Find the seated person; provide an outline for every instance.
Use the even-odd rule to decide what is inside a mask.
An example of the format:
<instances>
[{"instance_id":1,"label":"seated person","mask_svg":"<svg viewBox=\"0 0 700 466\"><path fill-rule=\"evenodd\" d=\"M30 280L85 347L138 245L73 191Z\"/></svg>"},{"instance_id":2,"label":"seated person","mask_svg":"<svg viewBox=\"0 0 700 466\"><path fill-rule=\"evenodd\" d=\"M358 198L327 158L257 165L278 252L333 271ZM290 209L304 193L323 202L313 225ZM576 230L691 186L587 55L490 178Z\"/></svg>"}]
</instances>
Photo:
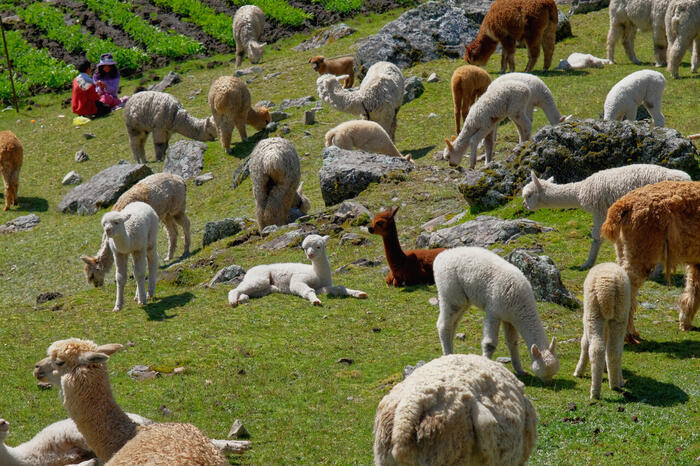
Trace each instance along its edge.
<instances>
[{"instance_id":1,"label":"seated person","mask_svg":"<svg viewBox=\"0 0 700 466\"><path fill-rule=\"evenodd\" d=\"M95 73L93 75L93 80L97 85L97 92L100 97L99 100L111 108L115 108L123 106L126 102L128 97L120 99L118 95L120 80L120 74L111 53L105 53L100 56L100 62L97 64ZM105 86L100 86L101 82Z\"/></svg>"},{"instance_id":2,"label":"seated person","mask_svg":"<svg viewBox=\"0 0 700 466\"><path fill-rule=\"evenodd\" d=\"M78 115L93 118L106 115L111 112L111 108L100 101L99 96L96 90L96 85L90 76L91 70L91 63L84 59L78 65L78 71L81 73L73 80L72 91L72 112Z\"/></svg>"}]
</instances>

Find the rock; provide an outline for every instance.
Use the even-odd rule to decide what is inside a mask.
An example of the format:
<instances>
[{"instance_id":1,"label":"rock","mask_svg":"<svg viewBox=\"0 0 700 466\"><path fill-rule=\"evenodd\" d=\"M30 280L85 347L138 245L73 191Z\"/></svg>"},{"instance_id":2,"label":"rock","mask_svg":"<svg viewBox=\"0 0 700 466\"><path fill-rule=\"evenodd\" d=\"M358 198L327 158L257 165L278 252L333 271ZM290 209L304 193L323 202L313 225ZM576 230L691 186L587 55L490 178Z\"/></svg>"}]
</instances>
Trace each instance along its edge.
<instances>
[{"instance_id":1,"label":"rock","mask_svg":"<svg viewBox=\"0 0 700 466\"><path fill-rule=\"evenodd\" d=\"M352 245L359 246L365 245L369 243L368 239L358 234L354 233L344 233L341 238L341 244L348 243Z\"/></svg>"},{"instance_id":2,"label":"rock","mask_svg":"<svg viewBox=\"0 0 700 466\"><path fill-rule=\"evenodd\" d=\"M529 251L522 249L515 249L504 258L523 272L532 286L535 296L538 301L552 302L573 309L580 308L582 304L573 293L566 289L561 280L561 273L552 260L552 259L545 255L537 255Z\"/></svg>"},{"instance_id":3,"label":"rock","mask_svg":"<svg viewBox=\"0 0 700 466\"><path fill-rule=\"evenodd\" d=\"M299 209L295 207L291 209L290 208L286 222L287 224L295 222L298 219L305 216L306 214Z\"/></svg>"},{"instance_id":4,"label":"rock","mask_svg":"<svg viewBox=\"0 0 700 466\"><path fill-rule=\"evenodd\" d=\"M131 368L128 372L129 377L135 380L139 381L143 381L155 378L159 375L159 372L150 369L150 367L145 365L136 365Z\"/></svg>"},{"instance_id":5,"label":"rock","mask_svg":"<svg viewBox=\"0 0 700 466\"><path fill-rule=\"evenodd\" d=\"M401 158L369 153L361 151L352 151L341 149L335 146L324 147L322 154L323 162L319 174L322 194L325 204L329 206L354 197L368 187L371 182L378 182L387 179L405 179L407 174L415 168L412 163Z\"/></svg>"},{"instance_id":6,"label":"rock","mask_svg":"<svg viewBox=\"0 0 700 466\"><path fill-rule=\"evenodd\" d=\"M207 222L205 225L202 245L204 247L214 242L227 237L232 236L247 228L247 221L243 218L237 217L235 218L227 218L219 221Z\"/></svg>"},{"instance_id":7,"label":"rock","mask_svg":"<svg viewBox=\"0 0 700 466\"><path fill-rule=\"evenodd\" d=\"M305 125L311 125L315 123L315 112L314 110L310 110L308 111L304 111L302 122Z\"/></svg>"},{"instance_id":8,"label":"rock","mask_svg":"<svg viewBox=\"0 0 700 466\"><path fill-rule=\"evenodd\" d=\"M271 112L270 113L270 117L272 122L278 122L288 118L292 115L291 114L283 111L273 111Z\"/></svg>"},{"instance_id":9,"label":"rock","mask_svg":"<svg viewBox=\"0 0 700 466\"><path fill-rule=\"evenodd\" d=\"M436 73L431 73L427 79L426 81L429 83L439 82L439 78Z\"/></svg>"},{"instance_id":10,"label":"rock","mask_svg":"<svg viewBox=\"0 0 700 466\"><path fill-rule=\"evenodd\" d=\"M276 104L269 100L261 100L255 104L255 107L264 107L268 109L272 109L272 108L276 107Z\"/></svg>"},{"instance_id":11,"label":"rock","mask_svg":"<svg viewBox=\"0 0 700 466\"><path fill-rule=\"evenodd\" d=\"M80 150L76 152L75 156L75 160L77 163L81 163L89 160L89 156L84 150Z\"/></svg>"},{"instance_id":12,"label":"rock","mask_svg":"<svg viewBox=\"0 0 700 466\"><path fill-rule=\"evenodd\" d=\"M74 188L64 196L58 206L58 210L64 213L77 213L85 215L90 215L96 213L98 209L107 207L115 203L119 196L140 180L153 173L149 167L143 164L118 164L99 172L88 181Z\"/></svg>"},{"instance_id":13,"label":"rock","mask_svg":"<svg viewBox=\"0 0 700 466\"><path fill-rule=\"evenodd\" d=\"M233 423L227 436L228 439L235 438L248 438L249 434L243 424L241 420L236 419Z\"/></svg>"},{"instance_id":14,"label":"rock","mask_svg":"<svg viewBox=\"0 0 700 466\"><path fill-rule=\"evenodd\" d=\"M339 358L336 362L340 364L351 365L354 363L354 360L350 358L341 357L343 358Z\"/></svg>"},{"instance_id":15,"label":"rock","mask_svg":"<svg viewBox=\"0 0 700 466\"><path fill-rule=\"evenodd\" d=\"M165 161L163 167L163 172L175 174L187 179L196 177L202 173L204 152L207 150L207 144L201 141L185 140L179 140L169 147L166 152Z\"/></svg>"},{"instance_id":16,"label":"rock","mask_svg":"<svg viewBox=\"0 0 700 466\"><path fill-rule=\"evenodd\" d=\"M277 130L279 126L279 123L270 121L271 122L266 125L265 130L265 131L269 132L273 132Z\"/></svg>"},{"instance_id":17,"label":"rock","mask_svg":"<svg viewBox=\"0 0 700 466\"><path fill-rule=\"evenodd\" d=\"M171 416L173 412L168 408L164 405L160 405L158 409L164 417L169 417Z\"/></svg>"},{"instance_id":18,"label":"rock","mask_svg":"<svg viewBox=\"0 0 700 466\"><path fill-rule=\"evenodd\" d=\"M267 80L272 79L281 75L283 73L279 72L274 72L269 74L268 74L263 77L263 80Z\"/></svg>"},{"instance_id":19,"label":"rock","mask_svg":"<svg viewBox=\"0 0 700 466\"><path fill-rule=\"evenodd\" d=\"M81 183L82 181L82 177L78 173L74 171L70 171L70 172L66 174L62 180L62 185L77 185Z\"/></svg>"},{"instance_id":20,"label":"rock","mask_svg":"<svg viewBox=\"0 0 700 466\"><path fill-rule=\"evenodd\" d=\"M42 304L49 301L54 300L58 298L63 297L62 293L53 291L54 292L46 292L39 294L36 298L36 303L37 305Z\"/></svg>"},{"instance_id":21,"label":"rock","mask_svg":"<svg viewBox=\"0 0 700 466\"><path fill-rule=\"evenodd\" d=\"M234 264L225 267L216 272L214 276L209 282L208 286L211 287L218 283L221 283L226 285L237 286L242 280L246 272L241 266Z\"/></svg>"},{"instance_id":22,"label":"rock","mask_svg":"<svg viewBox=\"0 0 700 466\"><path fill-rule=\"evenodd\" d=\"M457 333L455 336L455 338L461 341L465 341L466 339L466 334L464 333Z\"/></svg>"},{"instance_id":23,"label":"rock","mask_svg":"<svg viewBox=\"0 0 700 466\"><path fill-rule=\"evenodd\" d=\"M262 68L258 66L247 67L249 68L240 69L235 71L235 75L236 77L240 77L253 74L262 72Z\"/></svg>"},{"instance_id":24,"label":"rock","mask_svg":"<svg viewBox=\"0 0 700 466\"><path fill-rule=\"evenodd\" d=\"M260 233L262 237L265 237L276 232L276 231L280 229L278 225L266 225L268 226L264 227Z\"/></svg>"},{"instance_id":25,"label":"rock","mask_svg":"<svg viewBox=\"0 0 700 466\"><path fill-rule=\"evenodd\" d=\"M338 224L344 223L347 219L358 219L364 216L367 220L367 224L372 218L372 214L367 208L357 201L353 200L344 200L341 204L332 217L332 222Z\"/></svg>"},{"instance_id":26,"label":"rock","mask_svg":"<svg viewBox=\"0 0 700 466\"><path fill-rule=\"evenodd\" d=\"M84 133L83 135L86 140L89 140L97 137L96 136L94 133Z\"/></svg>"},{"instance_id":27,"label":"rock","mask_svg":"<svg viewBox=\"0 0 700 466\"><path fill-rule=\"evenodd\" d=\"M432 232L439 226L443 225L447 222L448 218L451 214L443 214L421 225L420 228L428 232Z\"/></svg>"},{"instance_id":28,"label":"rock","mask_svg":"<svg viewBox=\"0 0 700 466\"><path fill-rule=\"evenodd\" d=\"M439 118L439 115L436 114L431 112L428 116L429 119Z\"/></svg>"},{"instance_id":29,"label":"rock","mask_svg":"<svg viewBox=\"0 0 700 466\"><path fill-rule=\"evenodd\" d=\"M421 360L417 362L415 366L411 365L406 365L403 370L403 378L404 380L409 376L418 368L426 364L426 361Z\"/></svg>"},{"instance_id":30,"label":"rock","mask_svg":"<svg viewBox=\"0 0 700 466\"><path fill-rule=\"evenodd\" d=\"M306 96L293 99L285 99L280 103L279 110L282 111L293 107L298 108L311 105L316 101L315 97L311 95Z\"/></svg>"},{"instance_id":31,"label":"rock","mask_svg":"<svg viewBox=\"0 0 700 466\"><path fill-rule=\"evenodd\" d=\"M424 86L419 77L413 76L406 79L405 78L405 82L403 100L404 105L416 99L422 95L424 91Z\"/></svg>"},{"instance_id":32,"label":"rock","mask_svg":"<svg viewBox=\"0 0 700 466\"><path fill-rule=\"evenodd\" d=\"M209 172L208 173L200 175L195 177L194 180L195 185L200 186L204 184L206 182L210 181L214 179L214 177L213 173Z\"/></svg>"},{"instance_id":33,"label":"rock","mask_svg":"<svg viewBox=\"0 0 700 466\"><path fill-rule=\"evenodd\" d=\"M582 14L603 9L609 7L609 0L572 0L571 8L568 14L570 16L573 14Z\"/></svg>"},{"instance_id":34,"label":"rock","mask_svg":"<svg viewBox=\"0 0 700 466\"><path fill-rule=\"evenodd\" d=\"M0 226L0 234L5 234L14 233L20 231L26 231L30 230L36 226L40 223L40 218L34 214L30 214L25 216L20 216L13 219Z\"/></svg>"},{"instance_id":35,"label":"rock","mask_svg":"<svg viewBox=\"0 0 700 466\"><path fill-rule=\"evenodd\" d=\"M572 119L554 126L546 125L536 132L531 141L517 145L506 160L497 161L478 170L466 170L464 178L458 183L458 188L473 210L489 210L504 204L521 193L522 187L530 181L530 169L534 170L542 178L554 177L556 183L567 183L581 180L600 170L636 163L656 164L685 171L694 179L700 178L700 155L689 139L683 137L674 129L662 127L653 127L649 121L626 121L578 120Z\"/></svg>"},{"instance_id":36,"label":"rock","mask_svg":"<svg viewBox=\"0 0 700 466\"><path fill-rule=\"evenodd\" d=\"M416 242L418 248L429 248L467 246L475 246L486 247L496 243L506 243L526 234L536 234L553 230L552 228L546 227L539 223L528 219L505 220L494 217L482 215L473 220L451 227L442 229L432 233L421 233Z\"/></svg>"},{"instance_id":37,"label":"rock","mask_svg":"<svg viewBox=\"0 0 700 466\"><path fill-rule=\"evenodd\" d=\"M340 267L334 270L334 273L344 273L355 267L370 267L379 265L382 262L378 261L373 261L365 258L361 258L356 260L349 264Z\"/></svg>"},{"instance_id":38,"label":"rock","mask_svg":"<svg viewBox=\"0 0 700 466\"><path fill-rule=\"evenodd\" d=\"M647 302L642 302L641 304L640 302L640 307L645 308L643 309L651 310L655 309L655 305L651 303Z\"/></svg>"},{"instance_id":39,"label":"rock","mask_svg":"<svg viewBox=\"0 0 700 466\"><path fill-rule=\"evenodd\" d=\"M558 21L555 41L558 42L563 40L566 38L573 37L571 26L567 15L560 11L558 13Z\"/></svg>"},{"instance_id":40,"label":"rock","mask_svg":"<svg viewBox=\"0 0 700 466\"><path fill-rule=\"evenodd\" d=\"M501 356L496 358L496 361L503 364L506 364L511 362L511 358L509 357L505 357Z\"/></svg>"},{"instance_id":41,"label":"rock","mask_svg":"<svg viewBox=\"0 0 700 466\"><path fill-rule=\"evenodd\" d=\"M302 239L306 234L300 229L296 229L288 232L272 240L262 244L257 248L264 249L273 251L278 250L287 247L291 247L296 246L301 244Z\"/></svg>"},{"instance_id":42,"label":"rock","mask_svg":"<svg viewBox=\"0 0 700 466\"><path fill-rule=\"evenodd\" d=\"M233 181L231 187L233 189L237 188L250 174L249 167L250 158L246 157L240 165L234 170L233 177Z\"/></svg>"},{"instance_id":43,"label":"rock","mask_svg":"<svg viewBox=\"0 0 700 466\"><path fill-rule=\"evenodd\" d=\"M13 25L15 25L21 22L21 18L17 15L10 15L2 17L2 24Z\"/></svg>"},{"instance_id":44,"label":"rock","mask_svg":"<svg viewBox=\"0 0 700 466\"><path fill-rule=\"evenodd\" d=\"M279 129L280 134L289 134L291 130L290 129L286 124L284 124L280 126Z\"/></svg>"},{"instance_id":45,"label":"rock","mask_svg":"<svg viewBox=\"0 0 700 466\"><path fill-rule=\"evenodd\" d=\"M292 48L293 50L302 51L306 51L324 46L331 42L334 42L355 32L356 30L343 23L339 23L330 27L317 30L310 39L302 42Z\"/></svg>"},{"instance_id":46,"label":"rock","mask_svg":"<svg viewBox=\"0 0 700 466\"><path fill-rule=\"evenodd\" d=\"M169 87L181 82L181 78L180 75L172 71L170 71L159 83L152 85L148 86L148 90L153 91L163 92Z\"/></svg>"}]
</instances>

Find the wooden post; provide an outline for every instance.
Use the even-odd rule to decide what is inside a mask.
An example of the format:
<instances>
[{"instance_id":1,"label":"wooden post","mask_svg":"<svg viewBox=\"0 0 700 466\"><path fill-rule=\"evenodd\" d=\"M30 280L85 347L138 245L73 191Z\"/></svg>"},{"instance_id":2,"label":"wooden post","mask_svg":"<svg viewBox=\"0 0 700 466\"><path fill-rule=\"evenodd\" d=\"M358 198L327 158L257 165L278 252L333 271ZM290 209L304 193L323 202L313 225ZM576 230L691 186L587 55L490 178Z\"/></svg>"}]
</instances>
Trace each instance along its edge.
<instances>
[{"instance_id":1,"label":"wooden post","mask_svg":"<svg viewBox=\"0 0 700 466\"><path fill-rule=\"evenodd\" d=\"M14 100L14 105L17 113L19 113L18 100L14 85L12 67L11 62L8 51L4 28L4 23L0 17L0 29L2 34L3 44L8 66L9 77Z\"/></svg>"}]
</instances>

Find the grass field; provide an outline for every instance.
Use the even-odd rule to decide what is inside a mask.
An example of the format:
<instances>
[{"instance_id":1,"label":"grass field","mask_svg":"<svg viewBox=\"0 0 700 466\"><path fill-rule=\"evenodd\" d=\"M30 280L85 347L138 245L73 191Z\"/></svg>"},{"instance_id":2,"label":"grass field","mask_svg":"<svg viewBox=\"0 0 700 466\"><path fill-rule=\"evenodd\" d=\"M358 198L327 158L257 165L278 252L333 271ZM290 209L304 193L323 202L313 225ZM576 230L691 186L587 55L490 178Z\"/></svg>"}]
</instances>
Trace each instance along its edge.
<instances>
[{"instance_id":1,"label":"grass field","mask_svg":"<svg viewBox=\"0 0 700 466\"><path fill-rule=\"evenodd\" d=\"M436 329L437 309L427 302L436 295L435 286L387 288L379 267L359 268L335 276L335 282L369 293L368 301L322 297L323 308L312 307L301 298L273 295L233 309L226 305L227 287L202 287L220 267L235 263L247 268L260 263L304 260L299 247L271 253L257 248L262 239L229 248L227 238L200 249L204 223L228 217L255 215L250 180L231 191L231 175L255 143L236 144L234 156L226 155L218 142L209 143L204 165L216 178L200 187L188 183L188 214L192 222L193 257L162 268L156 298L143 308L128 300L123 312L111 313L116 288L111 273L105 287L96 290L85 284L79 254L96 252L100 244L100 214L84 217L60 214L54 209L68 189L59 183L64 174L75 168L85 179L131 155L121 113L73 129L70 110L59 105L69 94L38 96L31 111L0 113L0 128L13 130L24 143L25 159L20 180L20 207L0 214L0 223L34 211L42 221L33 231L0 236L0 373L4 377L0 415L12 423L10 446L29 439L44 426L66 416L55 391L38 391L30 371L52 341L73 336L104 342L134 343L108 362L115 396L124 408L159 421L191 421L211 437L224 438L234 418L242 419L251 435L254 450L231 461L243 464L370 464L372 460L372 422L377 403L401 377L402 367L441 355ZM682 288L647 282L638 297L655 309L640 309L635 319L645 341L622 355L627 396L610 391L605 380L600 403L588 403L590 380L571 377L579 352L582 313L544 302L537 305L549 336L557 336L561 368L552 385L544 388L532 375L522 379L539 415L537 446L531 464L693 464L699 456L700 332L679 332L677 299ZM412 248L424 222L445 212L459 213L467 208L453 181L461 177L431 157L453 131L449 77L461 60L440 60L403 71L408 76L438 73L440 82L427 85L423 96L400 109L397 136L398 149L412 153L418 165L405 183L373 185L357 199L374 212L393 203L404 205L397 216L402 245ZM518 200L487 214L510 218L525 215L557 230L497 247L504 253L517 246L541 246L561 269L565 285L580 296L585 273L576 268L587 258L591 216L577 210L545 210L524 214ZM630 65L618 46L618 65L575 73L541 72L541 59L535 69L552 90L562 113L584 118L598 118L607 92L616 81L641 67ZM316 75L306 62L311 54L289 50L303 38L298 36L267 47L261 66L265 69L249 86L253 102L314 95ZM301 125L302 109L291 109L289 140L294 142L302 160L302 177L315 214L324 211L317 175L324 132L350 117L324 106L314 126ZM679 80L668 80L664 96L665 124L685 134L698 132L700 80L690 73L686 55ZM207 70L205 61L192 60L178 67L184 82L170 89L196 117L208 114L206 94L213 78L234 72L230 55L217 58L226 64ZM554 63L575 51L605 56L606 10L570 18L575 36L556 46ZM333 234L328 249L333 269L362 257L384 260L381 239L348 226L371 241L361 248L339 244L340 234ZM327 56L347 54L351 44L400 14L396 11L347 21L359 32L317 51ZM467 341L455 341L456 352L480 353L482 312L472 308L459 326ZM135 364L151 365L165 372L184 365L185 374L142 382L131 381L126 372ZM518 140L513 124L499 128L496 158L504 157ZM637 36L636 51L647 67L653 67L650 33ZM34 297L44 291L60 291L65 297L37 306ZM72 156L83 147L90 156L88 163L75 164ZM615 260L608 242L602 246L599 262ZM495 77L500 57L494 55L486 68ZM518 71L527 63L524 49L515 57ZM534 129L546 124L542 112L535 112ZM124 92L129 95L139 82L123 81ZM444 183L424 182L434 175L433 166ZM336 362L341 356L355 360L350 367ZM508 355L501 340L495 356ZM166 418L158 408L163 404L173 412ZM261 76L280 71L279 77L263 81ZM160 236L159 251L166 251L165 235ZM134 292L134 281L128 280L126 295ZM84 132L95 133L96 139L85 140ZM154 158L150 138L146 156ZM529 360L523 344L520 357ZM149 163L156 172L161 164Z\"/></svg>"}]
</instances>

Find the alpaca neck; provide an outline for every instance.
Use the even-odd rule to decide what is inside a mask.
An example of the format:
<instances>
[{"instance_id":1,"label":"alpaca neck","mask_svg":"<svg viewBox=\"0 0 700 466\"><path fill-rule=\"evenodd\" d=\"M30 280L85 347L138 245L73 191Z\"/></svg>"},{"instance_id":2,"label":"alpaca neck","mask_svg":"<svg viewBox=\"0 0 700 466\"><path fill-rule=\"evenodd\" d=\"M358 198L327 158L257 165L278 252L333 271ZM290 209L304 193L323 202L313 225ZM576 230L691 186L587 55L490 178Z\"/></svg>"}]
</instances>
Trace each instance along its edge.
<instances>
[{"instance_id":1,"label":"alpaca neck","mask_svg":"<svg viewBox=\"0 0 700 466\"><path fill-rule=\"evenodd\" d=\"M180 109L178 115L175 120L174 130L180 134L194 140L204 141L207 140L206 124L207 120L205 119L200 119L190 116L184 109Z\"/></svg>"},{"instance_id":2,"label":"alpaca neck","mask_svg":"<svg viewBox=\"0 0 700 466\"><path fill-rule=\"evenodd\" d=\"M551 94L545 98L544 102L542 102L541 107L551 125L555 125L559 123L561 118L561 114L558 109Z\"/></svg>"},{"instance_id":3,"label":"alpaca neck","mask_svg":"<svg viewBox=\"0 0 700 466\"><path fill-rule=\"evenodd\" d=\"M484 62L484 64L495 51L497 48L499 41L492 37L492 31L482 23L482 25L475 39L469 47L471 49L476 49L476 57L478 62Z\"/></svg>"},{"instance_id":4,"label":"alpaca neck","mask_svg":"<svg viewBox=\"0 0 700 466\"><path fill-rule=\"evenodd\" d=\"M325 253L315 256L312 262L312 266L315 274L320 280L322 286L331 286L332 282L331 269L329 261L326 254Z\"/></svg>"},{"instance_id":5,"label":"alpaca neck","mask_svg":"<svg viewBox=\"0 0 700 466\"><path fill-rule=\"evenodd\" d=\"M388 263L391 269L395 265L399 265L403 263L406 257L401 248L395 223L392 222L389 226L388 232L383 237L383 241L385 253Z\"/></svg>"},{"instance_id":6,"label":"alpaca neck","mask_svg":"<svg viewBox=\"0 0 700 466\"><path fill-rule=\"evenodd\" d=\"M358 115L364 115L367 113L363 105L362 95L361 91L356 91L350 92L341 87L339 82L335 81L328 89L330 99L328 103L338 110L348 113Z\"/></svg>"},{"instance_id":7,"label":"alpaca neck","mask_svg":"<svg viewBox=\"0 0 700 466\"><path fill-rule=\"evenodd\" d=\"M465 120L462 128L459 134L452 143L453 147L453 152L461 156L465 155L467 150L469 147L470 141L477 129L472 119L471 120L468 115Z\"/></svg>"},{"instance_id":8,"label":"alpaca neck","mask_svg":"<svg viewBox=\"0 0 700 466\"><path fill-rule=\"evenodd\" d=\"M515 326L526 344L529 353L533 343L537 345L539 349L543 351L548 348L547 336L537 313L536 305L534 300L534 298L529 306L531 309L521 314L528 317L525 319L520 319L520 322L512 322Z\"/></svg>"},{"instance_id":9,"label":"alpaca neck","mask_svg":"<svg viewBox=\"0 0 700 466\"><path fill-rule=\"evenodd\" d=\"M540 199L541 207L568 208L573 208L580 207L580 203L578 198L581 182L575 182L564 184L547 183L543 187L545 191L543 196Z\"/></svg>"},{"instance_id":10,"label":"alpaca neck","mask_svg":"<svg viewBox=\"0 0 700 466\"><path fill-rule=\"evenodd\" d=\"M109 238L103 233L103 238L101 246L95 258L99 267L103 269L105 273L109 272L114 262L114 257L112 252L109 246Z\"/></svg>"},{"instance_id":11,"label":"alpaca neck","mask_svg":"<svg viewBox=\"0 0 700 466\"><path fill-rule=\"evenodd\" d=\"M10 447L4 444L5 443L0 443L0 465L7 466L23 466L26 464L23 460L22 456L16 448Z\"/></svg>"}]
</instances>

